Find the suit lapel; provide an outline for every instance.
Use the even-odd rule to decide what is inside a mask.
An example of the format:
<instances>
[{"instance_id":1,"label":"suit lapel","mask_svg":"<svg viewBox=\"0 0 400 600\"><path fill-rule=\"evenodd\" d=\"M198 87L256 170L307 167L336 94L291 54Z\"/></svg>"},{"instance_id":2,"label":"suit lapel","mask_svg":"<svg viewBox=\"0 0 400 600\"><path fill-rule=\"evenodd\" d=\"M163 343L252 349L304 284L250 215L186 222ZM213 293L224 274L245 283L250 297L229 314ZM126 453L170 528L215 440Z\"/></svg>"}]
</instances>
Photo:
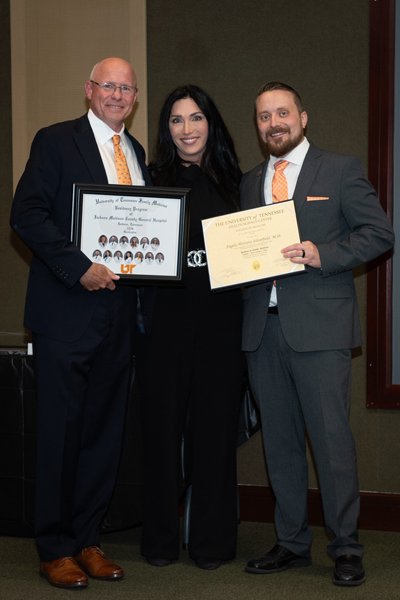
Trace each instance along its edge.
<instances>
[{"instance_id":1,"label":"suit lapel","mask_svg":"<svg viewBox=\"0 0 400 600\"><path fill-rule=\"evenodd\" d=\"M264 185L267 168L269 160L268 158L259 168L256 173L254 187L255 195L256 207L260 207L265 206L265 202Z\"/></svg>"},{"instance_id":2,"label":"suit lapel","mask_svg":"<svg viewBox=\"0 0 400 600\"><path fill-rule=\"evenodd\" d=\"M322 157L321 151L316 146L311 143L300 172L293 196L295 203L297 216L299 214L306 201L307 196L310 189L320 166Z\"/></svg>"},{"instance_id":3,"label":"suit lapel","mask_svg":"<svg viewBox=\"0 0 400 600\"><path fill-rule=\"evenodd\" d=\"M108 183L106 172L100 155L94 135L88 120L87 115L84 116L76 120L74 138L79 151L83 158L93 179L94 183L104 184Z\"/></svg>"},{"instance_id":4,"label":"suit lapel","mask_svg":"<svg viewBox=\"0 0 400 600\"><path fill-rule=\"evenodd\" d=\"M127 129L125 129L125 133L126 133L131 142L137 158L140 167L142 172L143 177L147 186L152 186L153 184L150 177L149 173L148 173L144 158L145 156L144 151L142 147L136 139L129 133Z\"/></svg>"},{"instance_id":5,"label":"suit lapel","mask_svg":"<svg viewBox=\"0 0 400 600\"><path fill-rule=\"evenodd\" d=\"M95 183L104 184L108 183L106 172L101 158L93 132L86 114L84 116L76 120L74 124L75 129L74 138L77 146L82 156ZM133 136L125 128L125 131L132 144L144 178L146 185L152 185L151 179L148 173L144 158L144 150Z\"/></svg>"}]
</instances>

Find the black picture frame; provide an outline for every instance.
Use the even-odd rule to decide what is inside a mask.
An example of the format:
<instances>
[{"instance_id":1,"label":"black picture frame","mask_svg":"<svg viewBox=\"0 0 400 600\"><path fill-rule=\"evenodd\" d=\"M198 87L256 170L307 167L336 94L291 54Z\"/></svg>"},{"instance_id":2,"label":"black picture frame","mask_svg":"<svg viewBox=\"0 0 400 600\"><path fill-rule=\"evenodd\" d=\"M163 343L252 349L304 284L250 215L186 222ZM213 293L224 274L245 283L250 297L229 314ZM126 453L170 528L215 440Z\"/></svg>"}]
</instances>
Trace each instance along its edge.
<instances>
[{"instance_id":1,"label":"black picture frame","mask_svg":"<svg viewBox=\"0 0 400 600\"><path fill-rule=\"evenodd\" d=\"M188 246L189 214L188 188L175 188L102 184L74 183L72 195L71 240L77 246L94 262L104 264L112 271L120 276L118 283L125 283L137 285L164 285L183 286L185 281Z\"/></svg>"}]
</instances>

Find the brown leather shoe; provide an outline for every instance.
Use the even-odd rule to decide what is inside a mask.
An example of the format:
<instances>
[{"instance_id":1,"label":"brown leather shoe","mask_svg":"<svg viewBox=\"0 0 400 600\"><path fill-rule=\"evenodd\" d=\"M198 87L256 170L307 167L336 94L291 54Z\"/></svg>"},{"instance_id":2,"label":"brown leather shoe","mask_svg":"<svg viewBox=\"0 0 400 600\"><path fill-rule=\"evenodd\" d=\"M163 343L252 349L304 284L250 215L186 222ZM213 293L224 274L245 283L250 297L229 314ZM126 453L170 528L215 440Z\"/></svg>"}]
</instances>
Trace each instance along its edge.
<instances>
[{"instance_id":1,"label":"brown leather shoe","mask_svg":"<svg viewBox=\"0 0 400 600\"><path fill-rule=\"evenodd\" d=\"M74 557L79 566L84 571L92 578L103 580L111 580L122 579L124 576L123 570L117 565L108 560L100 549L94 545L89 547L85 548Z\"/></svg>"},{"instance_id":2,"label":"brown leather shoe","mask_svg":"<svg viewBox=\"0 0 400 600\"><path fill-rule=\"evenodd\" d=\"M70 588L85 587L89 584L87 577L79 567L76 561L71 557L65 557L53 561L43 562L40 563L40 576L47 579L50 584L56 587L65 588Z\"/></svg>"}]
</instances>

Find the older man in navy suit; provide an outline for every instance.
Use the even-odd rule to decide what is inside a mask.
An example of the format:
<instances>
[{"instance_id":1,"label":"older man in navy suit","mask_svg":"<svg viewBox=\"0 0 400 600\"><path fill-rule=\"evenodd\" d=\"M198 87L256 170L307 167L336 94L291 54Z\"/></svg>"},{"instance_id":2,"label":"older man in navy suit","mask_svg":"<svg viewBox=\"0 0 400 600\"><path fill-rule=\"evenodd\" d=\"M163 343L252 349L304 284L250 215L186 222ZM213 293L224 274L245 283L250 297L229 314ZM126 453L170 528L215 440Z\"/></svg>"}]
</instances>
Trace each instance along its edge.
<instances>
[{"instance_id":1,"label":"older man in navy suit","mask_svg":"<svg viewBox=\"0 0 400 600\"><path fill-rule=\"evenodd\" d=\"M366 581L362 563L363 547L358 539L359 496L355 446L348 419L350 405L351 349L362 344L357 301L351 268L373 259L391 248L395 240L390 222L380 205L372 185L365 179L359 159L320 150L304 137L308 117L297 92L285 84L274 81L261 88L256 103L256 117L260 136L270 154L269 159L244 176L241 191L242 209L249 209L293 197L302 241L282 249L283 256L293 262L307 265L307 273L249 287L244 292L243 348L246 352L251 383L260 407L265 451L271 483L276 497L275 523L277 531L277 542L273 549L247 565L247 572L267 574L311 564L310 550L312 534L307 522L307 495L308 481L305 434L307 428L318 470L326 525L332 538L327 550L335 560L333 583L342 586L356 586Z\"/></svg>"},{"instance_id":2,"label":"older man in navy suit","mask_svg":"<svg viewBox=\"0 0 400 600\"><path fill-rule=\"evenodd\" d=\"M118 184L122 182L114 157L117 153L124 163L124 183L152 185L145 164L144 148L125 130L124 120L130 115L138 94L136 76L130 64L120 58L108 58L95 66L85 87L90 106L89 113L76 120L56 124L39 131L33 142L30 157L16 191L11 217L12 228L33 252L26 301L25 326L32 330L38 405L38 454L36 488L35 535L41 563L40 574L54 586L68 588L84 587L89 583L86 574L97 579L119 580L123 577L123 569L106 559L99 547L99 527L111 497L117 473L131 370L132 346L138 292L133 287L117 285L119 277L103 264L94 263L70 241L72 183Z\"/></svg>"}]
</instances>

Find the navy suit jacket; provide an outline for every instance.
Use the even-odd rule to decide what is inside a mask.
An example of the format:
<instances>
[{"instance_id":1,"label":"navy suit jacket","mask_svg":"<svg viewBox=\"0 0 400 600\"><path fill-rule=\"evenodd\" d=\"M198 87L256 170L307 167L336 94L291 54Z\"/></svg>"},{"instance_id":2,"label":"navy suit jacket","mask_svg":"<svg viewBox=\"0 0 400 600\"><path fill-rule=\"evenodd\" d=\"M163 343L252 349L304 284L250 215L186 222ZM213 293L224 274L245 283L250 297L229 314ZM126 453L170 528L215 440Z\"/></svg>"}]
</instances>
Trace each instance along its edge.
<instances>
[{"instance_id":1,"label":"navy suit jacket","mask_svg":"<svg viewBox=\"0 0 400 600\"><path fill-rule=\"evenodd\" d=\"M277 293L280 322L286 341L293 350L300 352L349 348L361 345L362 339L357 300L352 273L352 268L371 260L390 249L394 242L394 233L389 219L379 204L376 192L364 175L361 162L358 158L321 150L311 143L304 161L293 196L302 241L310 241L316 245L319 251L322 265L321 269L309 268L307 273L277 280ZM244 294L243 351L255 351L260 345L267 317L272 285L270 281L247 287ZM241 187L241 210L264 206L264 183L268 160L243 176ZM307 197L323 197L328 199L308 201Z\"/></svg>"},{"instance_id":2,"label":"navy suit jacket","mask_svg":"<svg viewBox=\"0 0 400 600\"><path fill-rule=\"evenodd\" d=\"M79 280L93 263L70 240L72 193L72 183L85 183L108 184L107 176L87 114L75 120L62 122L40 130L33 141L29 159L16 191L11 214L11 226L33 253L27 291L24 325L31 330L46 336L68 342L76 341L82 335L91 319L101 294L110 292L106 290L90 292L84 289ZM126 131L137 157L146 185L152 185L145 163L145 153L143 147Z\"/></svg>"}]
</instances>

